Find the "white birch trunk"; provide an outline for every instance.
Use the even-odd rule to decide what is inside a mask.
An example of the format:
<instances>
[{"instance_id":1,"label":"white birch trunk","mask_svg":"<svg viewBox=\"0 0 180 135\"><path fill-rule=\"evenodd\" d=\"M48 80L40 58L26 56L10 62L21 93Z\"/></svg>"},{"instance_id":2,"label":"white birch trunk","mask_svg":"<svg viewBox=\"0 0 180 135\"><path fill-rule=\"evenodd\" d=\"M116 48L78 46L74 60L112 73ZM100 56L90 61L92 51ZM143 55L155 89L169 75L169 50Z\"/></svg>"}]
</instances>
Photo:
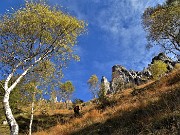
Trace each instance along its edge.
<instances>
[{"instance_id":1,"label":"white birch trunk","mask_svg":"<svg viewBox=\"0 0 180 135\"><path fill-rule=\"evenodd\" d=\"M8 123L10 127L10 135L18 135L19 131L19 127L12 113L12 111L9 104L9 97L11 92L16 86L20 81L24 75L26 75L28 71L29 71L31 67L30 67L24 71L10 87L9 88L8 84L13 75L13 73L9 74L9 75L6 80L4 86L5 93L3 101L4 111L5 109L5 115Z\"/></svg>"},{"instance_id":2,"label":"white birch trunk","mask_svg":"<svg viewBox=\"0 0 180 135\"><path fill-rule=\"evenodd\" d=\"M5 90L5 93L3 102L5 113L6 118L8 123L10 127L10 135L18 135L19 131L19 127L12 113L12 111L9 105L9 100L10 90L6 89L8 90Z\"/></svg>"},{"instance_id":3,"label":"white birch trunk","mask_svg":"<svg viewBox=\"0 0 180 135\"><path fill-rule=\"evenodd\" d=\"M32 125L33 121L34 109L34 105L35 95L35 91L33 94L33 98L31 110L31 117L29 127L29 135L33 134L32 133Z\"/></svg>"},{"instance_id":4,"label":"white birch trunk","mask_svg":"<svg viewBox=\"0 0 180 135\"><path fill-rule=\"evenodd\" d=\"M34 65L32 63L32 65L23 72L10 87L8 85L9 81L10 81L14 74L14 70L15 72L16 70L21 64L20 62L15 68L11 74L10 73L6 80L4 86L5 93L3 101L3 104L6 118L10 128L10 135L18 135L19 131L19 127L12 113L12 111L9 104L9 97L11 92L21 80ZM38 60L35 60L35 63L34 64L35 64L42 60L41 56ZM26 62L26 60L23 61Z\"/></svg>"}]
</instances>

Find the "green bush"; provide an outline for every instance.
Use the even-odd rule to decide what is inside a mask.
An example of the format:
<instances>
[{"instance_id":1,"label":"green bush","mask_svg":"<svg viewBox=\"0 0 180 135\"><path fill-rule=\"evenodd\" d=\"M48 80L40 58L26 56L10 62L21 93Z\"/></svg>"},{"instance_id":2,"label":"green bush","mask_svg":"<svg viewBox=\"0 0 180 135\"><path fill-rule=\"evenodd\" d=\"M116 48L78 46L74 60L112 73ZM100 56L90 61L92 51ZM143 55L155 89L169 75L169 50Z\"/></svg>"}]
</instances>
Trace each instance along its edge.
<instances>
[{"instance_id":1,"label":"green bush","mask_svg":"<svg viewBox=\"0 0 180 135\"><path fill-rule=\"evenodd\" d=\"M168 70L167 68L167 64L160 60L155 60L153 64L150 66L150 70L152 74L153 79L157 80L158 79L164 75Z\"/></svg>"}]
</instances>

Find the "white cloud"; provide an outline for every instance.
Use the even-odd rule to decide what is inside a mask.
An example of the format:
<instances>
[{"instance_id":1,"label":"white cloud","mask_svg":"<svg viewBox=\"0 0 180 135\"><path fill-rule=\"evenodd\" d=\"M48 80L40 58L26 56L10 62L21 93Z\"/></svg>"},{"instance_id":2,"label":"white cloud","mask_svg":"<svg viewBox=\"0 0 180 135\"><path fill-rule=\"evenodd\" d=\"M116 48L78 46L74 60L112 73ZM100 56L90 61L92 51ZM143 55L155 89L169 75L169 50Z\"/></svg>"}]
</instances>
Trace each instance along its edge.
<instances>
[{"instance_id":1,"label":"white cloud","mask_svg":"<svg viewBox=\"0 0 180 135\"><path fill-rule=\"evenodd\" d=\"M140 70L149 63L152 56L153 52L149 52L145 50L146 39L145 38L145 33L141 25L141 16L145 8L149 6L153 6L158 3L162 4L161 3L166 0L59 0L51 0L52 3L56 4L61 2L64 7L67 7L67 11L74 15L78 18L87 21L89 24L89 34L80 42L86 45L85 46L77 47L77 52L82 57L82 61L76 65L72 64L69 68L74 70L67 70L66 78L70 78L76 86L77 90L76 97L79 93L83 94L83 99L87 94L87 90L88 90L86 82L89 76L97 73L98 77L105 76L111 81L111 70L112 66L116 64L120 64L127 68L127 69Z\"/></svg>"},{"instance_id":2,"label":"white cloud","mask_svg":"<svg viewBox=\"0 0 180 135\"><path fill-rule=\"evenodd\" d=\"M67 3L65 4L69 6L66 8L71 10L70 11L74 13L79 19L87 20L90 25L94 27L95 26L100 29L104 32L101 36L102 39L106 41L106 45L102 45L108 50L109 55L112 55L111 53L114 53L113 57L119 59L135 59L132 61L137 62L136 58L139 59L147 54L147 51L145 51L145 43L146 45L145 33L141 25L141 16L145 8L149 6L153 6L157 5L157 3L161 4L166 0L102 0L66 0L62 0L62 3ZM78 48L78 54L79 52L81 56L85 54L83 48ZM99 35L95 35L93 36L97 36ZM58 2L57 0L55 1Z\"/></svg>"},{"instance_id":3,"label":"white cloud","mask_svg":"<svg viewBox=\"0 0 180 135\"><path fill-rule=\"evenodd\" d=\"M118 38L120 38L117 36L124 34L138 34L138 31L136 33L132 33L134 27L139 28L141 28L138 30L142 31L142 30L143 29L138 26L141 25L140 19L143 12L148 6L150 6L154 5L158 3L162 3L162 0L146 0L148 1L142 0L120 0L122 1L116 0L107 0L106 4L108 4L108 7L100 11L99 15L95 18L97 18L96 22L97 20L99 27L108 32L110 32L109 36L110 35L115 36Z\"/></svg>"},{"instance_id":4,"label":"white cloud","mask_svg":"<svg viewBox=\"0 0 180 135\"><path fill-rule=\"evenodd\" d=\"M100 28L104 29L106 31L110 32L110 35L115 36L118 38L120 37L117 37L126 34L131 33L131 29L134 27L138 27L139 23L140 16L139 14L140 10L142 10L143 5L141 2L137 3L136 0L132 1L134 0L129 1L125 0L120 1L116 0L109 0L109 6L108 8L101 11L100 12L98 18L97 16L97 21ZM140 7L142 8L139 8Z\"/></svg>"},{"instance_id":5,"label":"white cloud","mask_svg":"<svg viewBox=\"0 0 180 135\"><path fill-rule=\"evenodd\" d=\"M149 6L153 6L157 4L158 3L162 4L164 0L146 0L148 1L142 0L108 0L106 4L108 4L107 8L101 10L96 18L96 20L98 27L105 31L106 35L107 42L108 42L107 46L109 49L109 53L114 53L114 61L118 61L115 59L120 59L121 64L127 65L128 61L130 61L129 65L130 64L136 63L145 63L146 59L150 58L152 54L145 50L146 41L145 36L146 34L143 29L141 25L141 17L144 10ZM138 69L140 68L139 66Z\"/></svg>"}]
</instances>

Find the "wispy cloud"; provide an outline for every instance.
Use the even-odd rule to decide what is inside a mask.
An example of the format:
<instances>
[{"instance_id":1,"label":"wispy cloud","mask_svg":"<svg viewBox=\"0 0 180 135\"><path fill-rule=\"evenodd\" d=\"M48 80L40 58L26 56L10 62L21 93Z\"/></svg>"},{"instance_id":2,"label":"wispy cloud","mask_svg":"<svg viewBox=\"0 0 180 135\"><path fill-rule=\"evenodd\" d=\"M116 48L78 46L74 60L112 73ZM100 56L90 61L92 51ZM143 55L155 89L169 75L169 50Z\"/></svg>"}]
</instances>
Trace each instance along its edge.
<instances>
[{"instance_id":1,"label":"wispy cloud","mask_svg":"<svg viewBox=\"0 0 180 135\"><path fill-rule=\"evenodd\" d=\"M100 50L99 54L104 55L109 55L112 57L106 61L101 61L108 63L108 62L113 63L119 62L119 64L126 65L130 67L135 63L134 65L138 65L137 63L147 63L143 61L145 61L153 55L146 50L145 49L146 42L145 35L146 35L141 25L141 16L143 12L147 7L156 5L157 3L162 4L165 0L103 0L105 1L99 0L72 0L62 1L62 3L66 3L71 12L75 14L79 19L87 20L89 24L93 27L97 27L98 29L102 31L102 35L100 35L102 39L107 43L98 45L100 46L104 46L104 50ZM99 62L96 58L93 62ZM141 64L139 64L138 70L139 69ZM95 57L100 57L99 55ZM93 35L98 36L99 35Z\"/></svg>"},{"instance_id":2,"label":"wispy cloud","mask_svg":"<svg viewBox=\"0 0 180 135\"><path fill-rule=\"evenodd\" d=\"M124 38L128 40L131 37L133 37L137 35L144 34L142 29L141 26L141 16L145 8L146 8L153 5L160 1L156 1L148 0L150 1L138 0L120 0L122 1L116 0L107 0L106 3L109 6L106 8L101 10L96 18L97 23L100 28L108 32L109 32L109 36L113 36L113 37L117 42L119 38L120 39Z\"/></svg>"},{"instance_id":3,"label":"wispy cloud","mask_svg":"<svg viewBox=\"0 0 180 135\"><path fill-rule=\"evenodd\" d=\"M151 60L152 56L156 50L149 52L145 49L146 42L145 33L141 25L141 16L145 9L150 6L154 6L157 4L161 4L166 0L60 0L52 0L51 2L55 4L60 4L68 8L66 10L79 19L86 20L89 24L89 34L80 41L81 45L77 50L78 54L82 57L82 61L75 66L71 66L71 70L73 67L73 71L68 72L67 78L71 78L77 87L78 91L76 94L80 92L80 90L84 90L84 95L88 93L87 88L86 80L93 74L97 74L100 78L103 75L107 76L110 81L111 77L111 67L116 64L120 64L124 66L128 69L140 70L148 64Z\"/></svg>"},{"instance_id":4,"label":"wispy cloud","mask_svg":"<svg viewBox=\"0 0 180 135\"><path fill-rule=\"evenodd\" d=\"M106 34L107 47L109 48L109 53L114 59L112 60L116 63L118 58L121 65L122 64L123 64L133 68L140 69L140 65L143 69L142 65L146 63L145 61L149 60L152 55L152 53L148 53L148 52L149 51L145 50L146 41L145 36L146 34L143 29L141 23L141 17L143 12L147 7L156 5L157 3L162 4L163 2L162 0L158 0L154 1L150 0L149 1L139 0L107 0L106 2L107 8L101 10L97 16L96 19L96 25L102 29ZM133 63L135 63L134 65L133 67Z\"/></svg>"}]
</instances>

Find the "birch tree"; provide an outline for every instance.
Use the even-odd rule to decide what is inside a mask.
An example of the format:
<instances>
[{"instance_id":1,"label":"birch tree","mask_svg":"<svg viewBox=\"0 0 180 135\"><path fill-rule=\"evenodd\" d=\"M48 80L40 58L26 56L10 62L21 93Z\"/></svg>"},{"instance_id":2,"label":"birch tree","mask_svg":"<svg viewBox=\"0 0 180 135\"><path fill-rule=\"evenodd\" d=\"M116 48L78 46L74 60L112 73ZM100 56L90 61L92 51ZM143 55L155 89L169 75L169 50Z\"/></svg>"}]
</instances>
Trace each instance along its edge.
<instances>
[{"instance_id":1,"label":"birch tree","mask_svg":"<svg viewBox=\"0 0 180 135\"><path fill-rule=\"evenodd\" d=\"M78 56L74 54L74 46L76 45L77 37L84 33L85 28L86 24L82 21L75 18L69 15L54 7L50 7L45 3L30 2L26 2L25 7L11 13L7 13L2 16L0 22L0 56L1 54L0 61L1 73L5 80L3 86L5 93L4 97L3 102L6 118L10 127L10 135L17 135L19 131L18 125L14 117L11 109L9 105L9 98L10 94L14 89L19 82L38 65L41 61L48 60L52 61L55 64L63 65L63 61L74 59L78 59ZM9 82L15 75L17 78L10 86Z\"/></svg>"},{"instance_id":2,"label":"birch tree","mask_svg":"<svg viewBox=\"0 0 180 135\"><path fill-rule=\"evenodd\" d=\"M29 135L33 134L32 133L32 126L33 122L34 112L36 97L37 94L42 94L43 92L42 90L38 89L38 86L44 85L46 85L44 84L49 85L45 83L48 81L52 78L54 73L55 73L54 65L48 60L46 61L40 62L37 67L34 68L32 72L28 75L26 76L24 80L26 79L28 81L24 81L25 83L25 87L22 88L25 89L26 92L29 99L31 103L31 114L29 128Z\"/></svg>"},{"instance_id":3,"label":"birch tree","mask_svg":"<svg viewBox=\"0 0 180 135\"><path fill-rule=\"evenodd\" d=\"M62 97L63 97L66 102L66 108L68 108L68 100L70 100L71 96L74 91L75 88L74 87L71 81L66 81L66 82L61 84L60 86L59 93L61 96Z\"/></svg>"},{"instance_id":4,"label":"birch tree","mask_svg":"<svg viewBox=\"0 0 180 135\"><path fill-rule=\"evenodd\" d=\"M28 94L30 101L31 99L31 114L29 128L29 135L31 135L32 131L32 126L34 114L34 110L35 96L38 92L42 92L41 91L37 89L37 85L36 82L33 82L26 84L24 88L26 89L27 92L28 90Z\"/></svg>"},{"instance_id":5,"label":"birch tree","mask_svg":"<svg viewBox=\"0 0 180 135\"><path fill-rule=\"evenodd\" d=\"M180 4L179 0L167 0L167 2L166 3L162 5L158 5L154 7L150 7L145 10L142 17L142 21L144 28L147 33L148 47L150 47L154 45L158 45L162 47L167 52L165 53L170 53L176 55L174 56L180 57L180 8Z\"/></svg>"},{"instance_id":6,"label":"birch tree","mask_svg":"<svg viewBox=\"0 0 180 135\"><path fill-rule=\"evenodd\" d=\"M92 75L89 79L87 83L88 83L89 87L89 89L93 95L94 98L96 98L99 91L99 81L97 76L96 75Z\"/></svg>"}]
</instances>

